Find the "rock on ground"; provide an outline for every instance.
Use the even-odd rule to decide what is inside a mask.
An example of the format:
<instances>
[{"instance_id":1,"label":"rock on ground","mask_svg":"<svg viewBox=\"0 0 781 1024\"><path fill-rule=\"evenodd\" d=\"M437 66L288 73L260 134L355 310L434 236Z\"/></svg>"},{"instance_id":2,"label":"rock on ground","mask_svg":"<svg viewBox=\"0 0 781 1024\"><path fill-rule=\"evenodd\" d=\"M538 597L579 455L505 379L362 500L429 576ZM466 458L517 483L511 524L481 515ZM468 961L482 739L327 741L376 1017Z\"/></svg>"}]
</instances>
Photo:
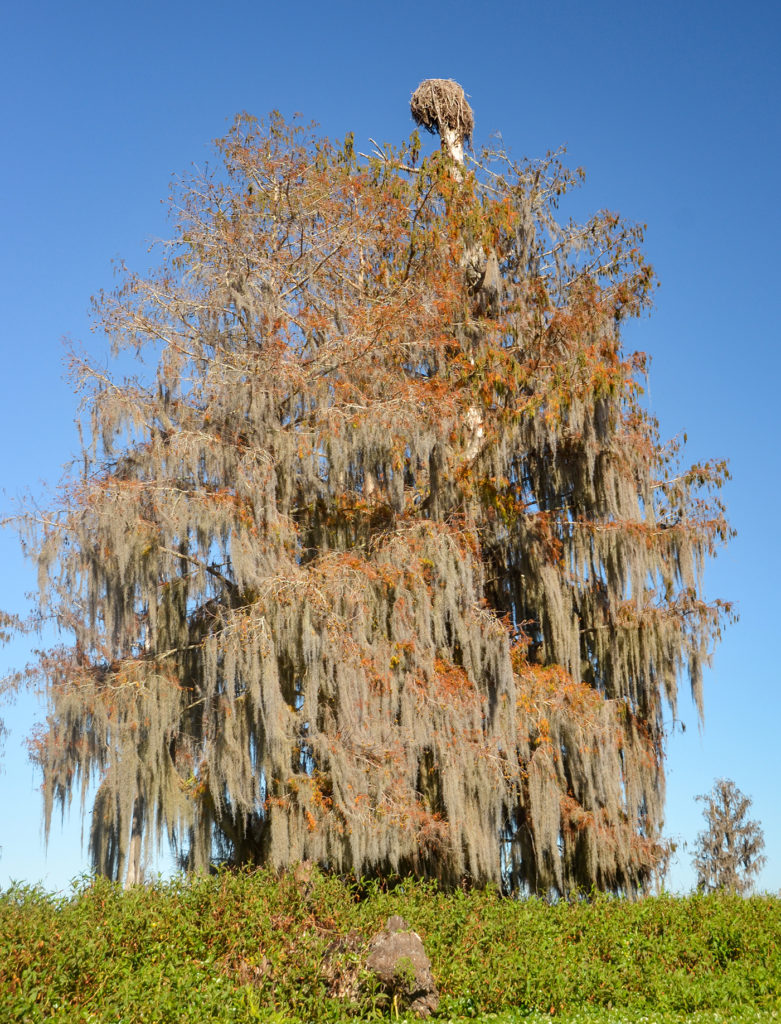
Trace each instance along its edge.
<instances>
[{"instance_id":1,"label":"rock on ground","mask_svg":"<svg viewBox=\"0 0 781 1024\"><path fill-rule=\"evenodd\" d=\"M388 919L386 927L374 936L370 942L367 966L376 976L385 989L393 996L400 998L413 1012L425 1017L436 1010L439 1003L438 991L431 972L431 965L419 935L410 929L406 921L395 915Z\"/></svg>"}]
</instances>

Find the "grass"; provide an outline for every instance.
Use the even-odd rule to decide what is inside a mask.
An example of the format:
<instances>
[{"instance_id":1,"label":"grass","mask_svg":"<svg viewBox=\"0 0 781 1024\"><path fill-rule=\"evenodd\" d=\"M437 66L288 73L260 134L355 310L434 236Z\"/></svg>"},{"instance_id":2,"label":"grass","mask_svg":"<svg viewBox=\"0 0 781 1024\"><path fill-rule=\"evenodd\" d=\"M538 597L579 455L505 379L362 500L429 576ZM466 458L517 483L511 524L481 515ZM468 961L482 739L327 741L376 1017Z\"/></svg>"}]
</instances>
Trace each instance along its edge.
<instances>
[{"instance_id":1,"label":"grass","mask_svg":"<svg viewBox=\"0 0 781 1024\"><path fill-rule=\"evenodd\" d=\"M442 997L437 1021L477 1020L508 1024L556 1019L585 1024L649 1024L691 1021L706 1024L781 1020L781 901L772 897L741 898L732 895L661 897L632 902L602 896L551 905L539 900L509 901L489 892L442 893L428 883L404 882L390 889L371 883L350 883L314 872L306 882L262 872L160 882L126 892L102 880L82 880L69 895L57 897L36 888L13 887L0 893L0 1021L124 1022L339 1021L393 1017L394 1006L364 978L360 994L351 1001L333 996L337 980L360 975L360 955L348 948L327 955L331 942L353 930L366 941L393 914L401 914L423 938Z\"/></svg>"}]
</instances>

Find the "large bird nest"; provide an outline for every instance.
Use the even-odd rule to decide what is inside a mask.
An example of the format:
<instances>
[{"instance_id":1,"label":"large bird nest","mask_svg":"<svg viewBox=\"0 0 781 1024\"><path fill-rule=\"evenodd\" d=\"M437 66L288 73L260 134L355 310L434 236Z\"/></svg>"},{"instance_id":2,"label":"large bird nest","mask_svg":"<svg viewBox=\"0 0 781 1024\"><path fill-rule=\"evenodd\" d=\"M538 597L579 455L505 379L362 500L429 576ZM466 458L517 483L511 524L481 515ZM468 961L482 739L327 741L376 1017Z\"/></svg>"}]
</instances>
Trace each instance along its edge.
<instances>
[{"instance_id":1,"label":"large bird nest","mask_svg":"<svg viewBox=\"0 0 781 1024\"><path fill-rule=\"evenodd\" d=\"M454 132L462 139L470 145L474 127L474 116L463 89L456 81L448 79L428 79L421 83L411 97L410 108L413 119L417 125L421 125L431 133L438 133L442 136L442 127Z\"/></svg>"}]
</instances>

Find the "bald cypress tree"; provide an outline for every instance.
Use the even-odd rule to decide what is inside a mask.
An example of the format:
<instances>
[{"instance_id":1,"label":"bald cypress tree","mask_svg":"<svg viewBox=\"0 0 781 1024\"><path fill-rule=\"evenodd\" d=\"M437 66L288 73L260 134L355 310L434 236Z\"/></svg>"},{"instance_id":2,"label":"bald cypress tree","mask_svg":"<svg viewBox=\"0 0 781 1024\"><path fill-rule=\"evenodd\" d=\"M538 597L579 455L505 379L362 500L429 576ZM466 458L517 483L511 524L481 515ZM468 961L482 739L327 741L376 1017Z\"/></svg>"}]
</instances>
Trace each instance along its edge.
<instances>
[{"instance_id":1,"label":"bald cypress tree","mask_svg":"<svg viewBox=\"0 0 781 1024\"><path fill-rule=\"evenodd\" d=\"M544 892L582 885L629 892L644 884L655 862L663 809L663 706L687 677L699 705L701 670L726 608L701 596L700 570L728 531L718 496L724 466L681 467L675 444L661 444L640 400L645 358L622 351L620 327L647 307L654 277L640 250L641 230L604 211L581 226L557 219L558 202L580 180L554 154L531 164L493 153L462 167L445 148L420 162L418 138L366 158L273 116L266 125L242 116L219 144L216 169L180 182L172 199L173 231L154 274L132 274L95 303L95 322L116 352L139 352L152 375L123 381L79 358L73 365L85 408L85 448L56 508L29 521L28 547L39 566L41 613L52 616L73 642L43 657L50 711L34 747L44 777L45 817L96 782L89 848L98 872L134 879L142 844L168 839L185 867L202 870L215 860L282 866L308 858L332 870L379 875L397 872Z\"/></svg>"},{"instance_id":2,"label":"bald cypress tree","mask_svg":"<svg viewBox=\"0 0 781 1024\"><path fill-rule=\"evenodd\" d=\"M697 886L700 891L708 892L725 889L744 894L748 893L766 861L762 851L764 847L764 837L759 821L747 818L753 801L744 795L731 779L716 779L710 793L699 795L695 799L704 803L704 815L707 827L697 835L692 863L697 873Z\"/></svg>"}]
</instances>

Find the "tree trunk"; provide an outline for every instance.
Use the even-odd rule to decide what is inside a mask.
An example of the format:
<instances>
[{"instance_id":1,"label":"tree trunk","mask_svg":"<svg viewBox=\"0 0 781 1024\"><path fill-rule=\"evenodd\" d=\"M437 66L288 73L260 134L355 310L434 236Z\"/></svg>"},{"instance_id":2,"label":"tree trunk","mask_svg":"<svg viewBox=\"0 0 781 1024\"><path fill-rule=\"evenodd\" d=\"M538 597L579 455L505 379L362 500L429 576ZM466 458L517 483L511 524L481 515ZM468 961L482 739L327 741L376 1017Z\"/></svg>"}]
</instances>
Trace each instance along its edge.
<instances>
[{"instance_id":1,"label":"tree trunk","mask_svg":"<svg viewBox=\"0 0 781 1024\"><path fill-rule=\"evenodd\" d=\"M142 882L143 874L141 859L144 812L143 798L137 797L134 802L134 806L128 855L128 863L124 887L127 889Z\"/></svg>"}]
</instances>

